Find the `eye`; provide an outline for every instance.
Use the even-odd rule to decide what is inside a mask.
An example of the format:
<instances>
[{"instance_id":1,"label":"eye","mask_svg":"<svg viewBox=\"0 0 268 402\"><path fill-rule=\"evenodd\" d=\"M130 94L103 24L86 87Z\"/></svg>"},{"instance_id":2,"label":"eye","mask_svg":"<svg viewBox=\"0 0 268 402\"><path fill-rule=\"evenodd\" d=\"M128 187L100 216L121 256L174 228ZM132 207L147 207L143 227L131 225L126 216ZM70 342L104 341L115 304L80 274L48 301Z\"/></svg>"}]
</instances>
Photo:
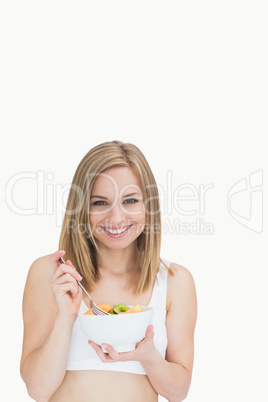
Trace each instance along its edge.
<instances>
[{"instance_id":1,"label":"eye","mask_svg":"<svg viewBox=\"0 0 268 402\"><path fill-rule=\"evenodd\" d=\"M125 200L125 203L129 204L133 204L137 202L138 202L138 200L133 198Z\"/></svg>"},{"instance_id":2,"label":"eye","mask_svg":"<svg viewBox=\"0 0 268 402\"><path fill-rule=\"evenodd\" d=\"M105 201L97 201L93 203L93 205L97 205L101 206L106 204Z\"/></svg>"}]
</instances>

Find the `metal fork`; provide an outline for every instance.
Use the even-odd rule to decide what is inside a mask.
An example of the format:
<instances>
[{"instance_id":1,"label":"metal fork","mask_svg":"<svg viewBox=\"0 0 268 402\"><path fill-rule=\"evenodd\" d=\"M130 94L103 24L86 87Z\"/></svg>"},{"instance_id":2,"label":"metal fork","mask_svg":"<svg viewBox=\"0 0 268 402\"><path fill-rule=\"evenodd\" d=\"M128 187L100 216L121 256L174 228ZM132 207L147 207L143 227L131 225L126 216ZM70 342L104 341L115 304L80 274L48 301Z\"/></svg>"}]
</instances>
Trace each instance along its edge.
<instances>
[{"instance_id":1,"label":"metal fork","mask_svg":"<svg viewBox=\"0 0 268 402\"><path fill-rule=\"evenodd\" d=\"M90 300L90 307L93 313L97 315L110 315L109 313L99 308L92 299L86 290L83 286L78 280L77 282L78 284L88 297ZM62 257L58 260L64 264L66 263Z\"/></svg>"}]
</instances>

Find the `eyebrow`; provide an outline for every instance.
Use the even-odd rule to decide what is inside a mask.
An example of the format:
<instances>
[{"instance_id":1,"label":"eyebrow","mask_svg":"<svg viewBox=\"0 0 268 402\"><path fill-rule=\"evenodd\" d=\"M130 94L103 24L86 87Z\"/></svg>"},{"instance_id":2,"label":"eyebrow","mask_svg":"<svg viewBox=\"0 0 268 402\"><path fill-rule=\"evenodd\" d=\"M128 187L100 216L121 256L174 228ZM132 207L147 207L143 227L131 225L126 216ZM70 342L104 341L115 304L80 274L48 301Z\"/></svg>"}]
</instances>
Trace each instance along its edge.
<instances>
[{"instance_id":1,"label":"eyebrow","mask_svg":"<svg viewBox=\"0 0 268 402\"><path fill-rule=\"evenodd\" d=\"M124 195L123 198L129 197L135 195L141 195L138 193L130 193L132 194ZM103 199L108 199L105 197L97 195L94 195L89 198L95 198L93 197Z\"/></svg>"}]
</instances>

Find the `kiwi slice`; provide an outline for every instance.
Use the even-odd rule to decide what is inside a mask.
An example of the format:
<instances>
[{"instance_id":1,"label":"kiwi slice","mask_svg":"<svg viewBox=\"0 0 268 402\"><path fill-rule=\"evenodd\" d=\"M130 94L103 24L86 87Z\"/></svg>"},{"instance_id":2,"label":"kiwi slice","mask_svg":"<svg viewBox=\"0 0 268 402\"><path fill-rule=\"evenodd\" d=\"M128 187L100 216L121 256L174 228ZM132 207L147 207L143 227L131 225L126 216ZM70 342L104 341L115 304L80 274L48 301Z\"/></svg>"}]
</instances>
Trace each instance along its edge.
<instances>
[{"instance_id":1,"label":"kiwi slice","mask_svg":"<svg viewBox=\"0 0 268 402\"><path fill-rule=\"evenodd\" d=\"M110 309L108 312L109 314L116 315L116 314L113 309Z\"/></svg>"},{"instance_id":2,"label":"kiwi slice","mask_svg":"<svg viewBox=\"0 0 268 402\"><path fill-rule=\"evenodd\" d=\"M124 312L128 310L130 308L124 304L117 304L119 305L114 305L113 308L114 313L118 314L120 312Z\"/></svg>"}]
</instances>

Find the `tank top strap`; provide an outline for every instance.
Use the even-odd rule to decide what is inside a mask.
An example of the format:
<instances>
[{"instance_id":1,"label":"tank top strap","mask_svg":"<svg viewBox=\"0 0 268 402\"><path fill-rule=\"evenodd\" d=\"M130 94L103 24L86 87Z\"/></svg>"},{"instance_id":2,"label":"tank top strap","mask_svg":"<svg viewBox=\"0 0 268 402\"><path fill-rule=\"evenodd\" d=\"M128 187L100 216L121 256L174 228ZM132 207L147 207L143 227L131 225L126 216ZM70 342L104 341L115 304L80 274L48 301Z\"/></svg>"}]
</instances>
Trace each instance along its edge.
<instances>
[{"instance_id":1,"label":"tank top strap","mask_svg":"<svg viewBox=\"0 0 268 402\"><path fill-rule=\"evenodd\" d=\"M153 292L151 300L149 304L151 307L159 309L164 309L166 308L167 286L168 268L170 264L170 262L162 258L163 262L167 265L165 266L162 262L161 260L160 265L160 266L153 289Z\"/></svg>"}]
</instances>

